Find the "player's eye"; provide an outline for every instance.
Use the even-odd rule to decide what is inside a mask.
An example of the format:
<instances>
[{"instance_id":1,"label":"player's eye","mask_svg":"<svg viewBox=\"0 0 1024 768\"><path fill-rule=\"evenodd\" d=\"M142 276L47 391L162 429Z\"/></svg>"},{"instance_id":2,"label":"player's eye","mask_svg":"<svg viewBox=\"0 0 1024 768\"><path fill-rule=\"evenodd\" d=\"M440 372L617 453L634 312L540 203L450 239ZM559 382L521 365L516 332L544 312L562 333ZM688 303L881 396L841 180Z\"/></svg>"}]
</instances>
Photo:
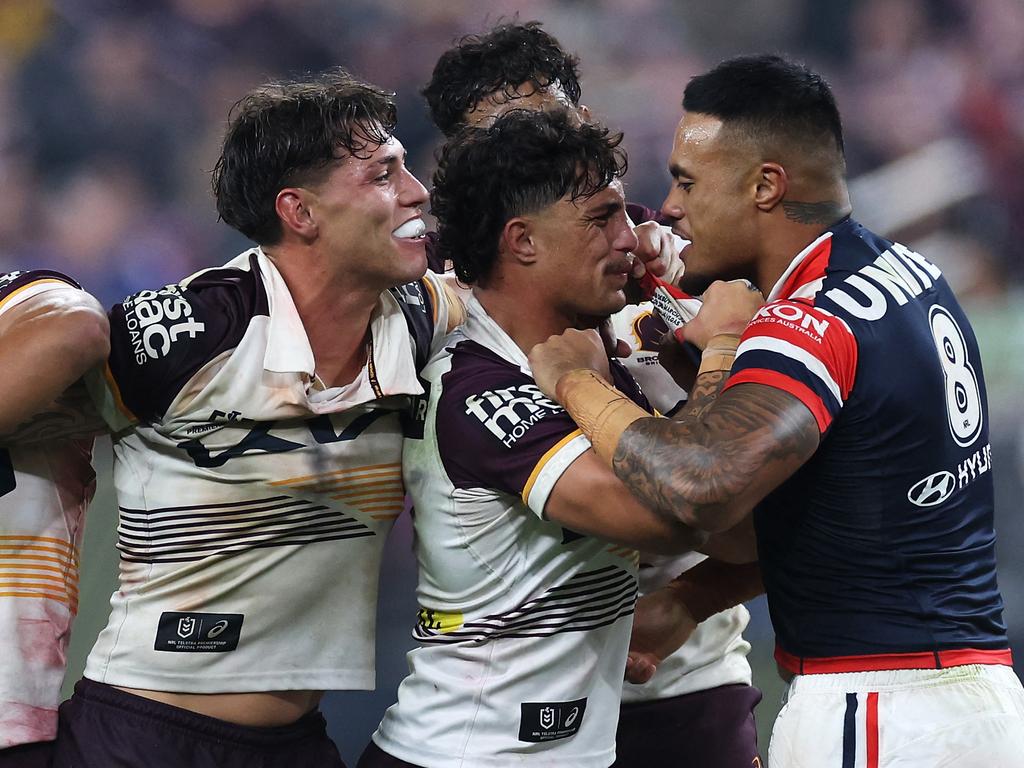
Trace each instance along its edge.
<instances>
[{"instance_id":1,"label":"player's eye","mask_svg":"<svg viewBox=\"0 0 1024 768\"><path fill-rule=\"evenodd\" d=\"M678 188L684 192L689 192L693 186L694 182L690 181L677 181L676 184L677 188Z\"/></svg>"},{"instance_id":2,"label":"player's eye","mask_svg":"<svg viewBox=\"0 0 1024 768\"><path fill-rule=\"evenodd\" d=\"M374 182L379 183L385 183L391 178L392 174L390 169L374 178Z\"/></svg>"}]
</instances>

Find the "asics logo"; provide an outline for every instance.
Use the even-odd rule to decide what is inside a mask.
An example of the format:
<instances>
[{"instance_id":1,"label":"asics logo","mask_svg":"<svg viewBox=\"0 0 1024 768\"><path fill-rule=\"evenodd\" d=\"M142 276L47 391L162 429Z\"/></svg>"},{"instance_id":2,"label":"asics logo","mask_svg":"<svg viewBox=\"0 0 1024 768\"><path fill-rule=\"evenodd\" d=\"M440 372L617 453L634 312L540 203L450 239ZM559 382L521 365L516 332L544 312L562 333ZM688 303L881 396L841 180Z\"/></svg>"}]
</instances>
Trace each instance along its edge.
<instances>
[{"instance_id":1,"label":"asics logo","mask_svg":"<svg viewBox=\"0 0 1024 768\"><path fill-rule=\"evenodd\" d=\"M941 503L950 497L957 486L956 477L950 472L943 470L926 477L910 488L907 495L909 501L920 507L932 507Z\"/></svg>"}]
</instances>

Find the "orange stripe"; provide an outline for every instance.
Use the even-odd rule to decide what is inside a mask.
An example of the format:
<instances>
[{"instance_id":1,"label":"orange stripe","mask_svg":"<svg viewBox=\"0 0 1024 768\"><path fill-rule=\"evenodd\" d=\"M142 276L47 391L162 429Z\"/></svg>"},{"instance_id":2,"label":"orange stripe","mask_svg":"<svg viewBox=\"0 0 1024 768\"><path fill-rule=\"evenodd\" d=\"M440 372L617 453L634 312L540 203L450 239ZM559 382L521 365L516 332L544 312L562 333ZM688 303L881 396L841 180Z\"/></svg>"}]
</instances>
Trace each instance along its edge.
<instances>
[{"instance_id":1,"label":"orange stripe","mask_svg":"<svg viewBox=\"0 0 1024 768\"><path fill-rule=\"evenodd\" d=\"M525 485L521 495L524 502L528 504L528 499L534 485L539 475L548 461L562 449L568 442L583 434L579 428L564 437L548 450L539 460L532 471Z\"/></svg>"},{"instance_id":2,"label":"orange stripe","mask_svg":"<svg viewBox=\"0 0 1024 768\"><path fill-rule=\"evenodd\" d=\"M24 541L43 542L61 545L70 550L75 550L74 546L67 540L53 537L27 536L1 535L0 541Z\"/></svg>"},{"instance_id":3,"label":"orange stripe","mask_svg":"<svg viewBox=\"0 0 1024 768\"><path fill-rule=\"evenodd\" d=\"M399 511L403 509L403 504L388 503L386 504L360 505L357 507L361 512L386 511L398 510Z\"/></svg>"},{"instance_id":4,"label":"orange stripe","mask_svg":"<svg viewBox=\"0 0 1024 768\"><path fill-rule=\"evenodd\" d=\"M334 496L331 498L343 499L351 503L356 503L359 501L364 501L387 498L404 498L405 492L403 487L399 486L392 489L386 488L373 488L360 491L348 491Z\"/></svg>"},{"instance_id":5,"label":"orange stripe","mask_svg":"<svg viewBox=\"0 0 1024 768\"><path fill-rule=\"evenodd\" d=\"M375 520L390 520L397 519L400 515L400 511L399 513L389 514L376 514L369 516Z\"/></svg>"},{"instance_id":6,"label":"orange stripe","mask_svg":"<svg viewBox=\"0 0 1024 768\"><path fill-rule=\"evenodd\" d=\"M388 489L386 487L394 488L396 493L402 486L398 484L393 480L371 482L350 486L345 491L330 497L335 499L354 498L364 494L368 491L379 493Z\"/></svg>"},{"instance_id":7,"label":"orange stripe","mask_svg":"<svg viewBox=\"0 0 1024 768\"><path fill-rule=\"evenodd\" d=\"M371 472L375 470L396 468L400 470L402 464L398 463L388 463L384 464L369 465L330 472L297 477L283 480L270 482L269 485L284 485L316 479L342 475L347 474L357 474Z\"/></svg>"},{"instance_id":8,"label":"orange stripe","mask_svg":"<svg viewBox=\"0 0 1024 768\"><path fill-rule=\"evenodd\" d=\"M14 544L0 543L0 550L11 550L15 552L26 552L30 551L43 552L56 555L70 559L75 559L77 552L74 550L68 550L50 545L46 544Z\"/></svg>"},{"instance_id":9,"label":"orange stripe","mask_svg":"<svg viewBox=\"0 0 1024 768\"><path fill-rule=\"evenodd\" d=\"M20 564L14 563L5 567L0 562L0 573L17 573L22 571L19 569L29 569L33 572L38 571L50 572L62 575L67 575L73 572L76 579L77 577L77 568L70 569L64 568L58 568L30 563Z\"/></svg>"},{"instance_id":10,"label":"orange stripe","mask_svg":"<svg viewBox=\"0 0 1024 768\"><path fill-rule=\"evenodd\" d=\"M878 692L869 692L867 696L866 725L867 730L866 751L866 757L867 759L866 768L878 768L879 764L878 701Z\"/></svg>"},{"instance_id":11,"label":"orange stripe","mask_svg":"<svg viewBox=\"0 0 1024 768\"><path fill-rule=\"evenodd\" d=\"M291 486L292 489L310 492L322 493L330 491L361 487L364 482L379 479L388 481L397 485L401 485L402 481L400 473L396 473L392 475L374 475L353 479L349 478L332 481L326 481L315 484L305 485L297 485Z\"/></svg>"},{"instance_id":12,"label":"orange stripe","mask_svg":"<svg viewBox=\"0 0 1024 768\"><path fill-rule=\"evenodd\" d=\"M0 560L9 559L20 557L32 558L34 560L53 560L45 555L53 555L61 559L53 561L56 562L65 562L78 564L78 553L73 552L69 554L53 548L40 545L29 544L23 547L13 547L8 544L0 544L0 550L13 550L10 552L0 552ZM44 555L37 555L36 552L44 552Z\"/></svg>"},{"instance_id":13,"label":"orange stripe","mask_svg":"<svg viewBox=\"0 0 1024 768\"><path fill-rule=\"evenodd\" d=\"M42 581L60 584L66 586L73 586L73 581L63 577L46 574L18 573L3 571L0 571L0 583L4 583L9 580L14 581L29 582Z\"/></svg>"},{"instance_id":14,"label":"orange stripe","mask_svg":"<svg viewBox=\"0 0 1024 768\"><path fill-rule=\"evenodd\" d=\"M0 302L0 311L7 304L11 302L14 298L28 289L38 285L49 283L54 283L75 289L75 287L65 281L51 277L40 278L20 287L5 297Z\"/></svg>"}]
</instances>

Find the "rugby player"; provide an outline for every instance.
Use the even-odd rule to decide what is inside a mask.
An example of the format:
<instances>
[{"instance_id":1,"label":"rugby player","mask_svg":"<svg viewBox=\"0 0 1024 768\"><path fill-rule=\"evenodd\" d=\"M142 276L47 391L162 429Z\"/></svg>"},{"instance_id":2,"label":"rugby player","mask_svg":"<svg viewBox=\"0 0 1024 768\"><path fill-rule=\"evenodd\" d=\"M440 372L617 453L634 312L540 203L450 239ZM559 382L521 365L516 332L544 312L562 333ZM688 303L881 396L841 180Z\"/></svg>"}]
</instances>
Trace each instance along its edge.
<instances>
[{"instance_id":1,"label":"rugby player","mask_svg":"<svg viewBox=\"0 0 1024 768\"><path fill-rule=\"evenodd\" d=\"M61 711L56 766L341 766L316 705L324 689L371 689L374 685L374 626L380 558L385 536L404 506L401 474L402 424L411 398L423 392L416 373L462 313L426 268L421 211L427 191L405 166L392 96L337 69L307 80L274 83L257 88L236 104L212 182L222 220L259 244L224 265L196 273L178 284L134 294L110 311L111 351L104 387L96 396L116 435L114 472L119 506L120 589L111 597L112 612L87 661L85 675Z\"/></svg>"},{"instance_id":2,"label":"rugby player","mask_svg":"<svg viewBox=\"0 0 1024 768\"><path fill-rule=\"evenodd\" d=\"M642 630L646 605L653 610L667 601L674 610L687 611L676 603L685 589L691 609L706 619L698 624L684 645L666 658L638 654L636 671L630 666L630 677L644 685L625 683L617 737L616 767L674 765L683 749L692 768L748 768L758 754L753 710L762 695L751 684L751 671L746 658L750 646L741 635L750 618L740 601L762 591L756 569L709 564L659 595L661 589L705 558L699 552L666 556L642 551L640 566L640 594L656 593L638 604L638 630ZM484 35L464 37L440 56L424 92L433 122L449 139L464 127L486 125L511 109L576 109L582 120L590 120L590 111L581 101L578 60L537 22L499 24ZM629 303L610 318L614 335L628 343L630 354L620 360L659 412L672 415L685 403L687 395L659 363L660 340L668 330L649 302ZM627 215L641 225L634 230L643 245L666 255L664 280L675 282L680 274L678 253L685 241L660 242L669 231L654 221L655 211L627 202ZM712 601L699 587L706 586L709 568L718 593ZM722 588L723 581L735 587L733 594ZM434 269L444 268L441 259L433 260Z\"/></svg>"},{"instance_id":3,"label":"rugby player","mask_svg":"<svg viewBox=\"0 0 1024 768\"><path fill-rule=\"evenodd\" d=\"M56 272L37 270L0 275L0 443L9 447L0 448L0 767L21 768L49 765L57 729L57 714L71 625L77 609L78 567L85 511L95 489L90 429L65 402L55 403L57 397L87 399L80 379L89 368L102 363L109 352L108 323L102 307L71 278Z\"/></svg>"},{"instance_id":4,"label":"rugby player","mask_svg":"<svg viewBox=\"0 0 1024 768\"><path fill-rule=\"evenodd\" d=\"M595 372L604 365L591 337L572 331L533 350L529 359L542 391L564 404L614 471L647 505L707 531L726 529L753 511L762 570L777 640L776 660L792 681L773 731L768 759L772 766L990 766L1019 764L1024 748L1024 692L1012 669L995 569L991 461L983 375L975 335L940 270L918 253L870 232L850 217L840 117L830 89L817 74L776 56L734 58L688 83L670 160L673 184L662 210L677 221L676 232L692 240L684 278L694 291L717 278L747 278L769 297L748 324L750 292L738 284L713 283L685 337L707 348L690 406L677 420L653 419L612 390Z\"/></svg>"},{"instance_id":5,"label":"rugby player","mask_svg":"<svg viewBox=\"0 0 1024 768\"><path fill-rule=\"evenodd\" d=\"M595 124L582 124L567 112L514 111L485 129L469 129L446 146L435 174L431 208L439 223L439 244L461 280L473 286L465 325L449 337L445 352L423 370L429 394L423 437L406 439L403 470L415 509L421 616L415 634L423 646L409 653L410 672L359 765L364 766L518 765L531 760L574 766L606 766L612 764L620 691L636 589L637 547L660 552L684 552L699 542L687 527L646 511L599 460L564 411L539 395L525 362L525 350L552 333L622 309L636 238L627 219L619 177L626 166L620 137ZM643 408L647 402L618 361L610 363L611 376Z\"/></svg>"}]
</instances>

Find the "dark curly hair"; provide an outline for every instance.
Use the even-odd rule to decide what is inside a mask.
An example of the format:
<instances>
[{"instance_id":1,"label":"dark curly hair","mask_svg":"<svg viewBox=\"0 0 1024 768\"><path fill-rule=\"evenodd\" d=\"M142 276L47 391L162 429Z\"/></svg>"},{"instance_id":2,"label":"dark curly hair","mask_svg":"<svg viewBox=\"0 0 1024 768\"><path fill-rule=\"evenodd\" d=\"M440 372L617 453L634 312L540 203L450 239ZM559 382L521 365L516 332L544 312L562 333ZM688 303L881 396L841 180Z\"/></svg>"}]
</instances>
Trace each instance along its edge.
<instances>
[{"instance_id":1,"label":"dark curly hair","mask_svg":"<svg viewBox=\"0 0 1024 768\"><path fill-rule=\"evenodd\" d=\"M220 219L260 245L271 245L281 240L282 228L274 207L278 192L285 187L317 183L333 162L346 154L364 158L388 141L398 120L393 94L359 80L339 67L302 80L276 81L257 87L233 106L221 153L212 174L212 185Z\"/></svg>"},{"instance_id":2,"label":"dark curly hair","mask_svg":"<svg viewBox=\"0 0 1024 768\"><path fill-rule=\"evenodd\" d=\"M598 124L582 124L565 110L546 112L511 110L488 128L466 128L442 148L431 194L432 214L437 218L439 258L452 260L457 278L468 284L488 277L497 259L499 237L506 223L513 217L535 213L569 195L574 202L594 195L626 172L627 158L621 146L622 136Z\"/></svg>"},{"instance_id":3,"label":"dark curly hair","mask_svg":"<svg viewBox=\"0 0 1024 768\"><path fill-rule=\"evenodd\" d=\"M511 99L521 95L516 87L527 82L537 89L543 89L557 82L574 105L579 103L581 92L577 70L579 59L564 51L556 38L544 31L537 20L524 23L503 23L484 35L463 37L440 57L422 93L427 100L433 122L449 138L464 125L465 114L484 98L501 90Z\"/></svg>"}]
</instances>

